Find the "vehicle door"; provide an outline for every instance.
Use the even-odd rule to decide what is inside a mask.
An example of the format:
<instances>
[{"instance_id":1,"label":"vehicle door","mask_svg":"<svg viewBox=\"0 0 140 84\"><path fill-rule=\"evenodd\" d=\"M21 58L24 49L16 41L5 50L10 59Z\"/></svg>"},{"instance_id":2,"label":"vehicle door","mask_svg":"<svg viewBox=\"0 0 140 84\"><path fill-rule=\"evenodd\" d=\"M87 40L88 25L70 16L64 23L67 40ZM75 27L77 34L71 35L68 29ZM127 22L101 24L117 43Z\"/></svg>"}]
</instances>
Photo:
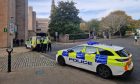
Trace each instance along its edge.
<instances>
[{"instance_id":1,"label":"vehicle door","mask_svg":"<svg viewBox=\"0 0 140 84\"><path fill-rule=\"evenodd\" d=\"M27 48L31 48L31 38L29 38L26 42L26 46Z\"/></svg>"},{"instance_id":2,"label":"vehicle door","mask_svg":"<svg viewBox=\"0 0 140 84\"><path fill-rule=\"evenodd\" d=\"M85 55L85 62L86 60L87 64L85 64L84 68L88 69L89 70L94 70L95 68L94 64L95 66L95 59L97 52L97 48L92 46L86 46Z\"/></svg>"},{"instance_id":3,"label":"vehicle door","mask_svg":"<svg viewBox=\"0 0 140 84\"><path fill-rule=\"evenodd\" d=\"M114 53L108 50L103 49L99 48L98 47L99 54L96 55L95 61L96 63L107 64L111 64L113 60Z\"/></svg>"},{"instance_id":4,"label":"vehicle door","mask_svg":"<svg viewBox=\"0 0 140 84\"><path fill-rule=\"evenodd\" d=\"M78 46L74 47L68 50L69 55L68 58L68 63L71 65L75 66L80 67L82 63L81 64L81 60L85 60L84 59L85 54L81 51L84 49L84 46Z\"/></svg>"}]
</instances>

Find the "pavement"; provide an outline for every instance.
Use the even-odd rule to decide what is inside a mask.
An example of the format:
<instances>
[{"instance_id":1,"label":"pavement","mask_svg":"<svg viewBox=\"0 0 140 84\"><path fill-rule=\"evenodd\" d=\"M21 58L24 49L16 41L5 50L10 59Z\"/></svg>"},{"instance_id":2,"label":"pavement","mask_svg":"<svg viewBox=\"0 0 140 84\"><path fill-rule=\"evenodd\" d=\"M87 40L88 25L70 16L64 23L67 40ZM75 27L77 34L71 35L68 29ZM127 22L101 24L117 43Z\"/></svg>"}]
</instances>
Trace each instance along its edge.
<instances>
[{"instance_id":1,"label":"pavement","mask_svg":"<svg viewBox=\"0 0 140 84\"><path fill-rule=\"evenodd\" d=\"M140 56L139 58L140 52L140 39L139 39L137 44L135 43L134 42L134 38L130 37L128 38L119 38L115 39L117 38L113 39L97 39L93 41L97 41L101 43L108 44L116 45L125 47L125 48L133 54L132 59L134 60L132 60L134 64L134 70L131 76L129 77L131 78L125 79L121 77L119 78L117 77L112 77L114 78L110 81L113 81L119 84L125 84L123 83L128 84L140 84ZM74 47L74 46L82 44L88 42L86 41L80 41L82 42L77 42L68 44L64 43L59 43L59 45L57 44L53 44L53 51L51 52L46 52L48 53L43 55L49 58L54 59L55 59L56 52L59 50L67 48Z\"/></svg>"},{"instance_id":2,"label":"pavement","mask_svg":"<svg viewBox=\"0 0 140 84\"><path fill-rule=\"evenodd\" d=\"M107 82L109 84L117 84L117 83L104 79L100 78L93 74L81 71L77 69L74 69L70 67L63 67L60 66L56 67L52 67L42 68L38 68L22 70L14 72L8 73L0 73L0 84L93 84L91 83L99 84L106 84L103 82ZM96 80L96 83L95 82Z\"/></svg>"},{"instance_id":3,"label":"pavement","mask_svg":"<svg viewBox=\"0 0 140 84\"><path fill-rule=\"evenodd\" d=\"M31 50L24 48L26 47L15 47L13 50L12 55L14 55L20 53L29 52ZM0 48L0 57L4 57L9 55L8 54L6 50L8 48Z\"/></svg>"},{"instance_id":4,"label":"pavement","mask_svg":"<svg viewBox=\"0 0 140 84\"><path fill-rule=\"evenodd\" d=\"M17 49L19 49L24 52L20 52L13 54L12 55L12 72L8 73L7 70L7 56L1 56L0 59L0 84L59 84L57 83L66 84L90 84L94 82L94 81L98 81L96 83L100 84L104 84L103 80L108 82L108 84L117 84L115 83L101 78L96 75L92 75L96 73L92 73L92 74L85 71L85 72L80 69L76 69L72 68L69 66L62 67L62 66L57 65L57 63L53 60L49 58L42 55L43 53L32 52L28 50L27 50L23 47L21 47ZM97 79L92 79L95 78ZM3 50L5 50L4 48Z\"/></svg>"},{"instance_id":5,"label":"pavement","mask_svg":"<svg viewBox=\"0 0 140 84\"><path fill-rule=\"evenodd\" d=\"M39 53L35 52L23 52L25 53L16 54L12 56L11 66L12 68L13 73L15 71L16 72L18 70L26 69L31 68L42 67L55 66L56 64L54 60L50 59L45 57ZM0 57L0 72L7 72L7 57Z\"/></svg>"},{"instance_id":6,"label":"pavement","mask_svg":"<svg viewBox=\"0 0 140 84\"><path fill-rule=\"evenodd\" d=\"M133 60L135 68L134 71L131 76L127 78L119 77L114 77L110 79L104 79L100 77L95 73L91 72L85 70L70 66L59 66L55 61L55 55L58 50L71 47L74 46L85 43L86 41L77 42L73 43L55 43L52 45L53 49L53 51L52 52L42 53L32 52L29 50L23 47L19 47L14 49L14 53L12 53L12 71L11 73L7 73L7 56L5 50L6 49L0 49L0 84L60 84L58 83L65 84L92 84L90 83L97 84L140 84L140 60L140 56L139 58L140 52L139 53L140 47L140 45L135 45L133 39L131 38L127 38L123 39L121 38L117 38L119 39L114 39L106 40L102 39L96 40L102 43L117 45L126 47L133 55Z\"/></svg>"}]
</instances>

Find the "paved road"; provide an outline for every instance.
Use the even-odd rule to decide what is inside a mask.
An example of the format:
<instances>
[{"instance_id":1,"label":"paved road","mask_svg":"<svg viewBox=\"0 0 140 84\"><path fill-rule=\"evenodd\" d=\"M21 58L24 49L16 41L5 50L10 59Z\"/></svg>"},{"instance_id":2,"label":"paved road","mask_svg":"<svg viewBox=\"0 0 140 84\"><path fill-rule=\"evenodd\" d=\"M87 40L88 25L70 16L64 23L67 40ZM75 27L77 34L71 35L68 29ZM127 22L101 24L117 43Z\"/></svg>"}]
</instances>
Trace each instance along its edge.
<instances>
[{"instance_id":1,"label":"paved road","mask_svg":"<svg viewBox=\"0 0 140 84\"><path fill-rule=\"evenodd\" d=\"M52 52L47 52L47 54L43 54L50 58L54 60L55 58L55 56L58 50L65 49L76 46L76 45L80 45L81 44L86 43L86 41L82 41L82 42L68 43L53 43L52 46ZM50 56L47 56L48 55Z\"/></svg>"},{"instance_id":2,"label":"paved road","mask_svg":"<svg viewBox=\"0 0 140 84\"><path fill-rule=\"evenodd\" d=\"M127 83L128 84L133 84L131 83L136 84L140 84L140 45L135 45L134 42L133 38L120 38L116 39L106 40L99 39L101 40L96 40L102 43L117 45L122 46L129 50L133 55L134 69L135 67L134 71L135 72L133 72L131 77L125 79L121 77L115 77L110 80L111 81L115 82L119 84ZM46 56L52 59L55 59L55 55L58 50L67 48L80 44L85 43L87 42L78 42L74 43L57 43L53 44L53 52L48 52ZM73 68L72 66L71 68Z\"/></svg>"}]
</instances>

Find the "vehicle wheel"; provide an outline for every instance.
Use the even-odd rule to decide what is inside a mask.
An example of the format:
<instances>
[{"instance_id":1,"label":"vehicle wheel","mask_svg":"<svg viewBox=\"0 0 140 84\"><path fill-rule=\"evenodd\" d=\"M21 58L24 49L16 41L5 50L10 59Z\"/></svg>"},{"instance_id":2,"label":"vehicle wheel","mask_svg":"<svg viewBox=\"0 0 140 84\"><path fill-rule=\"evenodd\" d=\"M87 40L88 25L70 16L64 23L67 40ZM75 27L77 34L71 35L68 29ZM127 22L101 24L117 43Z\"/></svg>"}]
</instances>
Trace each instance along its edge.
<instances>
[{"instance_id":1,"label":"vehicle wheel","mask_svg":"<svg viewBox=\"0 0 140 84\"><path fill-rule=\"evenodd\" d=\"M26 49L28 49L27 45L25 45Z\"/></svg>"},{"instance_id":2,"label":"vehicle wheel","mask_svg":"<svg viewBox=\"0 0 140 84\"><path fill-rule=\"evenodd\" d=\"M104 65L99 65L97 68L97 74L103 78L108 78L112 76L112 72L111 72L110 68Z\"/></svg>"},{"instance_id":3,"label":"vehicle wheel","mask_svg":"<svg viewBox=\"0 0 140 84\"><path fill-rule=\"evenodd\" d=\"M62 66L66 65L65 62L64 58L61 56L59 56L58 59L58 64L60 64Z\"/></svg>"},{"instance_id":4,"label":"vehicle wheel","mask_svg":"<svg viewBox=\"0 0 140 84\"><path fill-rule=\"evenodd\" d=\"M35 51L35 50L31 45L31 51Z\"/></svg>"}]
</instances>

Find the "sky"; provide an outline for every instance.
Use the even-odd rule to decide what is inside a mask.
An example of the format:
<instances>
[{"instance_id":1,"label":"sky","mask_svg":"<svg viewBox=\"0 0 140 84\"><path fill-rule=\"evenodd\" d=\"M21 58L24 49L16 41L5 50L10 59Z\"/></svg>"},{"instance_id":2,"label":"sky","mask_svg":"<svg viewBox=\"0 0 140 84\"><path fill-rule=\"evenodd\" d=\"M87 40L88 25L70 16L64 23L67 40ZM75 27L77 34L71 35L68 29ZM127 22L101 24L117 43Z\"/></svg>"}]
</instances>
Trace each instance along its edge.
<instances>
[{"instance_id":1,"label":"sky","mask_svg":"<svg viewBox=\"0 0 140 84\"><path fill-rule=\"evenodd\" d=\"M103 17L107 16L110 12L112 12L116 10L122 10L126 12L129 16L132 16L132 18L137 20L140 19L140 0L72 0L76 3L75 5L80 12L79 15L83 20L88 21L92 19L99 19L99 20ZM36 11L37 15L37 18L49 18L50 14L51 6L51 1L53 0L29 0L29 6L33 6L33 10ZM66 0L55 0L56 6L59 1L68 1Z\"/></svg>"}]
</instances>

